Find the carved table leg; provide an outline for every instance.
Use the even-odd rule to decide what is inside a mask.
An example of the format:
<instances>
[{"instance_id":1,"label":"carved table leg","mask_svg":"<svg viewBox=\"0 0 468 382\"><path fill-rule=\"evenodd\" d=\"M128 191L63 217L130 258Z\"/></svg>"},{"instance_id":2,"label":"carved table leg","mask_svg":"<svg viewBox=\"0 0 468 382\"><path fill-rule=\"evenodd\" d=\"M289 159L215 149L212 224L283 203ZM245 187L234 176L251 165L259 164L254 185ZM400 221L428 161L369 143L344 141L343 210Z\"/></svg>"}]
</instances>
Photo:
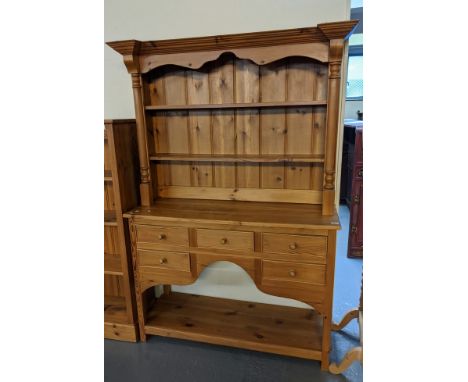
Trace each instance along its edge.
<instances>
[{"instance_id":1,"label":"carved table leg","mask_svg":"<svg viewBox=\"0 0 468 382\"><path fill-rule=\"evenodd\" d=\"M136 249L136 239L135 230L133 222L133 218L131 218L130 223L131 250L132 254L132 260L134 279L136 304L139 328L139 333L140 341L146 342L146 336L144 326L145 326L144 319L144 306L142 293L138 276L137 268Z\"/></svg>"}]
</instances>

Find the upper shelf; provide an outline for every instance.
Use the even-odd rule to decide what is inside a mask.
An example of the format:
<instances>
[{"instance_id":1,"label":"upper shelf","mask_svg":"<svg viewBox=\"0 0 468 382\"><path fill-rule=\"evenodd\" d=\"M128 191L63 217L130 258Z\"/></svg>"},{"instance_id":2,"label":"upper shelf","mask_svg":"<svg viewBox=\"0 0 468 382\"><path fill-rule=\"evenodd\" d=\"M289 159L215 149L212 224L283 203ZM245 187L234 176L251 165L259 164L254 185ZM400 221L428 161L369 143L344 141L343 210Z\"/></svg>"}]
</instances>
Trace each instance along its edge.
<instances>
[{"instance_id":1,"label":"upper shelf","mask_svg":"<svg viewBox=\"0 0 468 382\"><path fill-rule=\"evenodd\" d=\"M184 154L164 153L160 153L149 157L153 161L169 161L192 162L202 162L206 161L211 162L234 162L257 163L279 163L284 162L307 163L324 163L324 155L279 155L271 154L253 155L245 154L241 155L231 154L233 155L225 154Z\"/></svg>"},{"instance_id":2,"label":"upper shelf","mask_svg":"<svg viewBox=\"0 0 468 382\"><path fill-rule=\"evenodd\" d=\"M247 108L273 108L296 107L327 106L327 100L318 100L316 101L297 101L275 102L267 102L245 103L234 103L212 104L197 104L175 105L154 105L146 106L145 109L149 111L185 110L192 110L215 109L224 109Z\"/></svg>"}]
</instances>

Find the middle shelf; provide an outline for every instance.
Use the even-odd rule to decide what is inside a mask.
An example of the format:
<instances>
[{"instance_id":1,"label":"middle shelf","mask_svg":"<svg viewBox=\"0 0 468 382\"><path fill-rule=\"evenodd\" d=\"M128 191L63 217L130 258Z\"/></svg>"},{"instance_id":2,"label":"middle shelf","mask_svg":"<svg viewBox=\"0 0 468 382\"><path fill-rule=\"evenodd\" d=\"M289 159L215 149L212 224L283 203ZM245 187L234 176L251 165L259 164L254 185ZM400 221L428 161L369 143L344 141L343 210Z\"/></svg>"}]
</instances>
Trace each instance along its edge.
<instances>
[{"instance_id":1,"label":"middle shelf","mask_svg":"<svg viewBox=\"0 0 468 382\"><path fill-rule=\"evenodd\" d=\"M266 154L190 154L162 153L151 155L150 159L153 161L173 161L196 162L236 162L259 163L280 163L284 162L307 163L324 163L324 155L315 155L311 154L303 155Z\"/></svg>"},{"instance_id":2,"label":"middle shelf","mask_svg":"<svg viewBox=\"0 0 468 382\"><path fill-rule=\"evenodd\" d=\"M327 106L327 100L314 100L312 101L293 101L271 102L260 102L238 103L240 102L232 103L206 104L191 104L169 105L149 105L145 106L145 110L150 111L190 110L224 109L253 108L274 108L297 107Z\"/></svg>"}]
</instances>

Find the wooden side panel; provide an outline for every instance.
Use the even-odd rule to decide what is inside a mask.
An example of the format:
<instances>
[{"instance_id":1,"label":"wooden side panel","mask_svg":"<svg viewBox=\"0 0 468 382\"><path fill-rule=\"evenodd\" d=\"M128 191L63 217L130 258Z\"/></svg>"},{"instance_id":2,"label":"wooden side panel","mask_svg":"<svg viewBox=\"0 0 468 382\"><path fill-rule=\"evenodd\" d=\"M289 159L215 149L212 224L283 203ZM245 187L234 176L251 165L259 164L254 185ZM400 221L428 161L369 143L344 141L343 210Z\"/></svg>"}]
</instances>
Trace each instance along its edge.
<instances>
[{"instance_id":1,"label":"wooden side panel","mask_svg":"<svg viewBox=\"0 0 468 382\"><path fill-rule=\"evenodd\" d=\"M118 234L117 227L115 226L104 226L104 254L107 255L119 257L119 252L120 254L119 247Z\"/></svg>"},{"instance_id":2,"label":"wooden side panel","mask_svg":"<svg viewBox=\"0 0 468 382\"><path fill-rule=\"evenodd\" d=\"M104 277L104 294L110 296L114 296L123 297L125 296L124 287L124 281L122 276L114 275L109 275L105 274Z\"/></svg>"},{"instance_id":3,"label":"wooden side panel","mask_svg":"<svg viewBox=\"0 0 468 382\"><path fill-rule=\"evenodd\" d=\"M104 185L104 210L107 211L111 211L115 210L114 188L112 182L105 182Z\"/></svg>"},{"instance_id":4,"label":"wooden side panel","mask_svg":"<svg viewBox=\"0 0 468 382\"><path fill-rule=\"evenodd\" d=\"M111 165L110 161L111 159L109 149L109 145L107 140L105 140L104 143L104 171L107 172L111 171Z\"/></svg>"}]
</instances>

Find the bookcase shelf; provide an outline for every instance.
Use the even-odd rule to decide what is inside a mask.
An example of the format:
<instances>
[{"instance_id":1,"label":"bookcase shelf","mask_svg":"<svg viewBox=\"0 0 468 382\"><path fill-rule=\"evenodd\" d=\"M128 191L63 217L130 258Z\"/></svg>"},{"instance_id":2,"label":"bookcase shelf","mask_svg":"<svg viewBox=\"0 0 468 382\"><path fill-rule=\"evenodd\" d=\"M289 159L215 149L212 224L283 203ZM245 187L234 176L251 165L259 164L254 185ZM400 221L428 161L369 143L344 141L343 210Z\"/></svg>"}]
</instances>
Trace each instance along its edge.
<instances>
[{"instance_id":1,"label":"bookcase shelf","mask_svg":"<svg viewBox=\"0 0 468 382\"><path fill-rule=\"evenodd\" d=\"M265 102L243 103L233 103L211 104L202 104L168 105L151 105L144 107L148 111L160 111L183 110L195 110L218 109L232 109L255 108L274 108L297 107L326 106L328 101L324 100L317 100L315 101L296 101L274 102Z\"/></svg>"},{"instance_id":2,"label":"bookcase shelf","mask_svg":"<svg viewBox=\"0 0 468 382\"><path fill-rule=\"evenodd\" d=\"M259 155L250 155L246 154L242 155L238 155L234 154L230 155L222 154L224 155L210 154L183 154L161 153L159 154L155 154L149 158L153 161L170 161L193 162L214 162L255 163L281 163L285 162L300 163L324 163L324 155L269 155L265 154Z\"/></svg>"}]
</instances>

